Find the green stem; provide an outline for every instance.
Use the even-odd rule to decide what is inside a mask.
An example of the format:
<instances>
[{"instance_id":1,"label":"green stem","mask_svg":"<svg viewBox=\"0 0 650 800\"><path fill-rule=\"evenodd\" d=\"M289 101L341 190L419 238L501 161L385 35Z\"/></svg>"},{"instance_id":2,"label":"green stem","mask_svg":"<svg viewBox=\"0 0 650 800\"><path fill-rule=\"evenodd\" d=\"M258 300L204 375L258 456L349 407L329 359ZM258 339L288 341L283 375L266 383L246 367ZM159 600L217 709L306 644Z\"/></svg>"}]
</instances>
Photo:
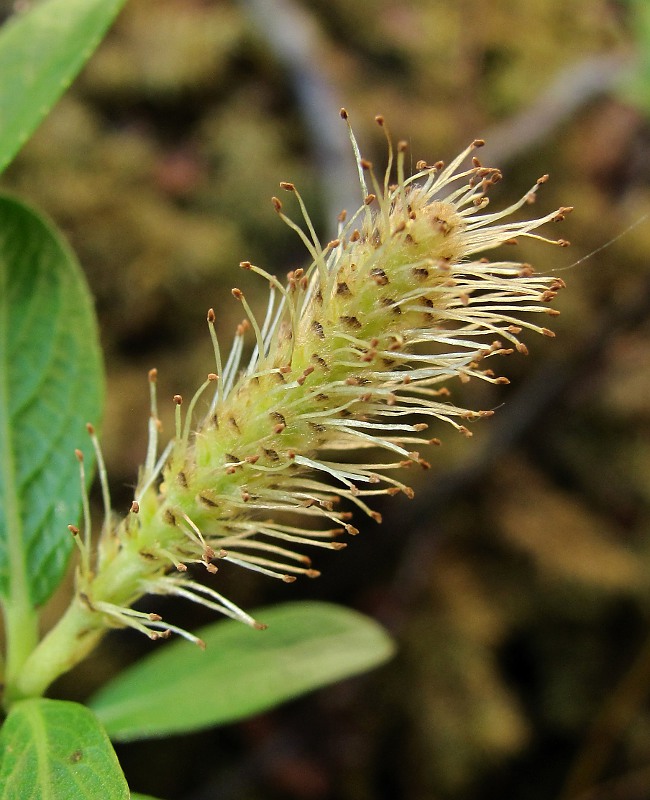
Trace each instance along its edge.
<instances>
[{"instance_id":1,"label":"green stem","mask_svg":"<svg viewBox=\"0 0 650 800\"><path fill-rule=\"evenodd\" d=\"M67 610L56 625L32 651L24 661L20 674L12 685L12 690L8 700L13 701L24 698L42 696L50 684L61 675L69 670L86 657L98 643L107 629L102 623L101 616L93 612L76 595Z\"/></svg>"},{"instance_id":2,"label":"green stem","mask_svg":"<svg viewBox=\"0 0 650 800\"><path fill-rule=\"evenodd\" d=\"M14 602L8 601L4 608L6 647L6 660L4 681L6 686L4 702L6 708L15 698L16 686L26 661L38 643L38 615L28 602L21 602L21 597Z\"/></svg>"}]
</instances>

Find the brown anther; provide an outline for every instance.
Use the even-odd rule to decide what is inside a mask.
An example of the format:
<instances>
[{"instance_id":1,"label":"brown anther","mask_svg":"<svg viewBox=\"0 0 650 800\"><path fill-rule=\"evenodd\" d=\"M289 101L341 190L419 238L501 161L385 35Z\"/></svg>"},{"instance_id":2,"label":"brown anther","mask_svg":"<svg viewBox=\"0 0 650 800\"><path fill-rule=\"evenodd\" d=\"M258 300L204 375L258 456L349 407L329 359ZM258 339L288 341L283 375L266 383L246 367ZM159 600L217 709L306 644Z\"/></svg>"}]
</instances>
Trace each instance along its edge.
<instances>
[{"instance_id":1,"label":"brown anther","mask_svg":"<svg viewBox=\"0 0 650 800\"><path fill-rule=\"evenodd\" d=\"M416 162L416 170L418 171L422 171L426 169L427 167L427 162L423 160L420 160Z\"/></svg>"},{"instance_id":2,"label":"brown anther","mask_svg":"<svg viewBox=\"0 0 650 800\"><path fill-rule=\"evenodd\" d=\"M77 459L81 464L84 460L84 456L82 451L78 449L75 449L74 452Z\"/></svg>"},{"instance_id":3,"label":"brown anther","mask_svg":"<svg viewBox=\"0 0 650 800\"><path fill-rule=\"evenodd\" d=\"M485 140L481 139L476 139L472 142L472 146L476 148L480 148L484 146L485 144Z\"/></svg>"},{"instance_id":4,"label":"brown anther","mask_svg":"<svg viewBox=\"0 0 650 800\"><path fill-rule=\"evenodd\" d=\"M285 429L286 425L282 423L278 423L278 424L274 426L273 431L274 434L278 434L282 433Z\"/></svg>"},{"instance_id":5,"label":"brown anther","mask_svg":"<svg viewBox=\"0 0 650 800\"><path fill-rule=\"evenodd\" d=\"M398 152L405 152L408 148L408 143L404 140L400 140L397 144L397 148Z\"/></svg>"},{"instance_id":6,"label":"brown anther","mask_svg":"<svg viewBox=\"0 0 650 800\"><path fill-rule=\"evenodd\" d=\"M271 201L273 205L276 212L280 213L282 209L282 204L280 200L276 197L274 195L271 199Z\"/></svg>"},{"instance_id":7,"label":"brown anther","mask_svg":"<svg viewBox=\"0 0 650 800\"><path fill-rule=\"evenodd\" d=\"M209 373L207 377L207 380L211 382L214 382L218 380L218 375L215 373Z\"/></svg>"},{"instance_id":8,"label":"brown anther","mask_svg":"<svg viewBox=\"0 0 650 800\"><path fill-rule=\"evenodd\" d=\"M213 308L209 308L207 315L207 321L212 324L216 321L216 316ZM155 372L153 379L157 378L157 370L150 370L150 380L152 380L151 374Z\"/></svg>"},{"instance_id":9,"label":"brown anther","mask_svg":"<svg viewBox=\"0 0 650 800\"><path fill-rule=\"evenodd\" d=\"M327 250L331 250L335 249L341 244L341 240L337 238L333 240L328 243L326 248Z\"/></svg>"},{"instance_id":10,"label":"brown anther","mask_svg":"<svg viewBox=\"0 0 650 800\"><path fill-rule=\"evenodd\" d=\"M524 343L520 342L516 343L516 348L518 352L524 355L528 355L529 351L527 347Z\"/></svg>"},{"instance_id":11,"label":"brown anther","mask_svg":"<svg viewBox=\"0 0 650 800\"><path fill-rule=\"evenodd\" d=\"M373 203L376 199L376 195L369 193L364 199L364 203L365 205L369 205Z\"/></svg>"},{"instance_id":12,"label":"brown anther","mask_svg":"<svg viewBox=\"0 0 650 800\"><path fill-rule=\"evenodd\" d=\"M242 501L246 503L250 501L251 497L250 493L246 490L242 489L241 492Z\"/></svg>"},{"instance_id":13,"label":"brown anther","mask_svg":"<svg viewBox=\"0 0 650 800\"><path fill-rule=\"evenodd\" d=\"M539 185L541 185L545 183L549 180L549 176L550 175L546 174L542 176L535 182Z\"/></svg>"},{"instance_id":14,"label":"brown anther","mask_svg":"<svg viewBox=\"0 0 650 800\"><path fill-rule=\"evenodd\" d=\"M558 239L556 242L557 245L561 247L566 247L570 246L570 242L568 240L562 239Z\"/></svg>"},{"instance_id":15,"label":"brown anther","mask_svg":"<svg viewBox=\"0 0 650 800\"><path fill-rule=\"evenodd\" d=\"M182 404L183 400L181 395L177 394L175 395L174 395L172 399L175 404L179 406Z\"/></svg>"},{"instance_id":16,"label":"brown anther","mask_svg":"<svg viewBox=\"0 0 650 800\"><path fill-rule=\"evenodd\" d=\"M358 535L359 531L357 528L349 524L345 524L347 525L344 525L345 531L349 534L354 536Z\"/></svg>"},{"instance_id":17,"label":"brown anther","mask_svg":"<svg viewBox=\"0 0 650 800\"><path fill-rule=\"evenodd\" d=\"M471 431L467 428L464 426L459 426L458 430L461 434L467 438L471 438L473 435Z\"/></svg>"},{"instance_id":18,"label":"brown anther","mask_svg":"<svg viewBox=\"0 0 650 800\"><path fill-rule=\"evenodd\" d=\"M345 108L341 108L339 113L342 119L347 120L348 118L348 113L346 109Z\"/></svg>"},{"instance_id":19,"label":"brown anther","mask_svg":"<svg viewBox=\"0 0 650 800\"><path fill-rule=\"evenodd\" d=\"M227 473L225 474L231 475L235 473L236 471L236 467L232 466L228 466L225 471Z\"/></svg>"},{"instance_id":20,"label":"brown anther","mask_svg":"<svg viewBox=\"0 0 650 800\"><path fill-rule=\"evenodd\" d=\"M284 182L284 181L279 184L281 189L288 191L295 191L295 186L293 183L289 182Z\"/></svg>"},{"instance_id":21,"label":"brown anther","mask_svg":"<svg viewBox=\"0 0 650 800\"><path fill-rule=\"evenodd\" d=\"M180 572L186 572L188 568L187 567L186 565L182 563L178 563L176 566L177 571Z\"/></svg>"},{"instance_id":22,"label":"brown anther","mask_svg":"<svg viewBox=\"0 0 650 800\"><path fill-rule=\"evenodd\" d=\"M359 230L355 229L351 235L350 234L349 241L351 242L355 242L359 240L361 235Z\"/></svg>"},{"instance_id":23,"label":"brown anther","mask_svg":"<svg viewBox=\"0 0 650 800\"><path fill-rule=\"evenodd\" d=\"M347 212L344 208L338 215L336 220L340 223L346 222L345 221L347 217Z\"/></svg>"},{"instance_id":24,"label":"brown anther","mask_svg":"<svg viewBox=\"0 0 650 800\"><path fill-rule=\"evenodd\" d=\"M555 337L555 333L553 331L546 328L542 328L541 331L543 335L550 338L554 338Z\"/></svg>"},{"instance_id":25,"label":"brown anther","mask_svg":"<svg viewBox=\"0 0 650 800\"><path fill-rule=\"evenodd\" d=\"M379 115L375 116L375 121L379 126L383 126L385 121L383 116L382 115Z\"/></svg>"},{"instance_id":26,"label":"brown anther","mask_svg":"<svg viewBox=\"0 0 650 800\"><path fill-rule=\"evenodd\" d=\"M504 376L500 376L495 379L495 383L499 385L508 385L510 384L510 380L506 377Z\"/></svg>"},{"instance_id":27,"label":"brown anther","mask_svg":"<svg viewBox=\"0 0 650 800\"><path fill-rule=\"evenodd\" d=\"M138 502L134 500L131 505L130 508L130 512L135 514L139 513L140 507Z\"/></svg>"},{"instance_id":28,"label":"brown anther","mask_svg":"<svg viewBox=\"0 0 650 800\"><path fill-rule=\"evenodd\" d=\"M218 569L214 564L210 563L206 563L205 566L206 570L211 574L216 574L218 570Z\"/></svg>"},{"instance_id":29,"label":"brown anther","mask_svg":"<svg viewBox=\"0 0 650 800\"><path fill-rule=\"evenodd\" d=\"M433 166L434 169L439 171L443 169L445 165L445 161L439 160Z\"/></svg>"},{"instance_id":30,"label":"brown anther","mask_svg":"<svg viewBox=\"0 0 650 800\"><path fill-rule=\"evenodd\" d=\"M79 535L80 531L80 530L77 526L70 524L67 526L70 533L74 536L75 536Z\"/></svg>"},{"instance_id":31,"label":"brown anther","mask_svg":"<svg viewBox=\"0 0 650 800\"><path fill-rule=\"evenodd\" d=\"M362 158L359 162L360 166L365 170L371 170L372 168L372 162L366 159Z\"/></svg>"},{"instance_id":32,"label":"brown anther","mask_svg":"<svg viewBox=\"0 0 650 800\"><path fill-rule=\"evenodd\" d=\"M231 291L232 294L234 298L238 300L242 300L243 296L243 292L239 289L235 287Z\"/></svg>"}]
</instances>

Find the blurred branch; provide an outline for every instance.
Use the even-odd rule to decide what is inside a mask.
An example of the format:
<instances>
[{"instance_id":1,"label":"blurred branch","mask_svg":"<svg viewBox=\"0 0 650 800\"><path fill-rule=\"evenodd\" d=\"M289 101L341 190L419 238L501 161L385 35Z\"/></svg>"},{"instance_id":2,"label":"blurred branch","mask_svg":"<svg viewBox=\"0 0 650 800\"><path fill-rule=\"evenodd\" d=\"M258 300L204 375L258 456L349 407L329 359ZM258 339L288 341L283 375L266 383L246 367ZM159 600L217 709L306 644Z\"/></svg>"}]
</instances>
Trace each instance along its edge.
<instances>
[{"instance_id":1,"label":"blurred branch","mask_svg":"<svg viewBox=\"0 0 650 800\"><path fill-rule=\"evenodd\" d=\"M552 83L532 104L510 119L496 125L485 133L486 145L481 154L482 161L501 167L544 141L563 123L595 98L616 90L630 73L634 65L634 59L629 53L616 52L586 58L569 65L559 72Z\"/></svg>"},{"instance_id":2,"label":"blurred branch","mask_svg":"<svg viewBox=\"0 0 650 800\"><path fill-rule=\"evenodd\" d=\"M291 0L238 0L279 62L283 65L290 80L310 137L315 161L320 173L326 217L332 227L341 210L355 211L362 201L354 165L354 161L345 125L341 121L338 112L342 104L328 73L326 48L323 36L314 17L303 7ZM333 227L328 233L336 234Z\"/></svg>"}]
</instances>

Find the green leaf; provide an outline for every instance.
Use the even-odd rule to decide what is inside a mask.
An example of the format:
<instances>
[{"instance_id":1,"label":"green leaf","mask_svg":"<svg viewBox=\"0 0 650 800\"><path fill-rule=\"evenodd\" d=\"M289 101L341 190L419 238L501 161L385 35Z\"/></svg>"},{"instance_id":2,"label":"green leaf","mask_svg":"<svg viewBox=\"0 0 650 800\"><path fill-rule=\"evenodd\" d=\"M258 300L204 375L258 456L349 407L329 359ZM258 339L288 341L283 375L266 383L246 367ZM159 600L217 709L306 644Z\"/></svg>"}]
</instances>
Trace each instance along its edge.
<instances>
[{"instance_id":1,"label":"green leaf","mask_svg":"<svg viewBox=\"0 0 650 800\"><path fill-rule=\"evenodd\" d=\"M126 0L45 0L26 12L15 16L0 31L0 127L0 172L4 169L73 80L92 53Z\"/></svg>"},{"instance_id":2,"label":"green leaf","mask_svg":"<svg viewBox=\"0 0 650 800\"><path fill-rule=\"evenodd\" d=\"M255 611L255 616L270 626L264 631L253 630L235 621L218 622L197 633L207 643L205 652L180 641L167 645L120 675L89 701L112 739L122 741L185 732L232 721L264 711L294 697L372 668L387 660L393 654L393 645L388 635L378 624L358 613L330 604L303 601Z\"/></svg>"},{"instance_id":3,"label":"green leaf","mask_svg":"<svg viewBox=\"0 0 650 800\"><path fill-rule=\"evenodd\" d=\"M159 799L152 797L154 796L140 794L138 793L132 793L131 796L131 800L157 800Z\"/></svg>"},{"instance_id":4,"label":"green leaf","mask_svg":"<svg viewBox=\"0 0 650 800\"><path fill-rule=\"evenodd\" d=\"M50 223L16 200L0 196L0 593L10 606L35 606L44 602L61 580L73 541L66 525L78 520L80 497L79 466L74 454L75 447L85 450L89 472L93 461L85 423L100 420L103 396L103 372L94 312L86 283L72 252Z\"/></svg>"},{"instance_id":5,"label":"green leaf","mask_svg":"<svg viewBox=\"0 0 650 800\"><path fill-rule=\"evenodd\" d=\"M91 711L80 704L39 698L22 701L14 705L0 732L0 800L116 800L129 800L129 790L113 749L105 732Z\"/></svg>"}]
</instances>

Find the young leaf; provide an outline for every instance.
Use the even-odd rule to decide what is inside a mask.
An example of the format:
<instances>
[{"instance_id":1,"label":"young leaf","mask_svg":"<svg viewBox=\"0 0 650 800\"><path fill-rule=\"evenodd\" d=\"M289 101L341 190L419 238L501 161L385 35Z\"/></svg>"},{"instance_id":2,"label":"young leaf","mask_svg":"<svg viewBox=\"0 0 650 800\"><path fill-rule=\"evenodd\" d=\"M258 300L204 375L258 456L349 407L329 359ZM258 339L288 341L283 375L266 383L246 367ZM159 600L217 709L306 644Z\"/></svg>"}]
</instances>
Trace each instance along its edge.
<instances>
[{"instance_id":1,"label":"young leaf","mask_svg":"<svg viewBox=\"0 0 650 800\"><path fill-rule=\"evenodd\" d=\"M130 800L157 800L157 798L152 797L152 796L140 794L138 793L132 793L130 797Z\"/></svg>"},{"instance_id":2,"label":"young leaf","mask_svg":"<svg viewBox=\"0 0 650 800\"><path fill-rule=\"evenodd\" d=\"M0 106L0 172L4 169L73 80L97 46L106 30L126 0L45 0L26 12L17 15L0 30Z\"/></svg>"},{"instance_id":3,"label":"young leaf","mask_svg":"<svg viewBox=\"0 0 650 800\"><path fill-rule=\"evenodd\" d=\"M0 195L0 593L9 606L35 606L44 602L61 579L73 541L66 525L78 520L80 496L79 466L74 453L75 448L86 449L89 472L92 460L85 423L100 420L103 395L103 370L93 307L83 275L72 253L51 224L17 201Z\"/></svg>"},{"instance_id":4,"label":"young leaf","mask_svg":"<svg viewBox=\"0 0 650 800\"><path fill-rule=\"evenodd\" d=\"M102 800L129 800L129 790L113 749L105 732L91 711L80 704L39 698L22 701L14 705L0 732L0 800Z\"/></svg>"},{"instance_id":5,"label":"young leaf","mask_svg":"<svg viewBox=\"0 0 650 800\"><path fill-rule=\"evenodd\" d=\"M218 622L198 632L206 645L205 652L180 641L165 646L116 678L99 692L90 703L112 738L121 741L185 732L232 721L261 712L299 695L378 666L393 654L393 645L388 635L378 624L358 613L330 604L303 601L255 611L255 616L269 625L266 631L255 631L235 621Z\"/></svg>"}]
</instances>

